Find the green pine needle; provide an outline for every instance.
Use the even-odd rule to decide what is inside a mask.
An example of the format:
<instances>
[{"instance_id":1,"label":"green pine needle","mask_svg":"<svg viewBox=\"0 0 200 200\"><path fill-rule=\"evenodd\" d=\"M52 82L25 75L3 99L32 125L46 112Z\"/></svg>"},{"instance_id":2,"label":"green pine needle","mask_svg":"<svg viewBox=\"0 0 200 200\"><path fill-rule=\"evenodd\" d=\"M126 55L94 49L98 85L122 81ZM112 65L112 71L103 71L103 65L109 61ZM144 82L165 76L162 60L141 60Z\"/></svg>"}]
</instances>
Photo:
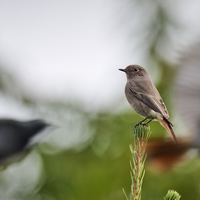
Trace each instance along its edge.
<instances>
[{"instance_id":1,"label":"green pine needle","mask_svg":"<svg viewBox=\"0 0 200 200\"><path fill-rule=\"evenodd\" d=\"M131 191L132 193L130 199L133 200L141 200L142 186L143 181L145 173L145 169L144 166L146 158L146 152L145 154L146 145L151 133L150 134L150 129L148 126L138 125L134 130L134 148L131 144L130 146L130 150L132 155L132 161L130 165L131 167L131 181L132 179Z\"/></svg>"},{"instance_id":2,"label":"green pine needle","mask_svg":"<svg viewBox=\"0 0 200 200\"><path fill-rule=\"evenodd\" d=\"M124 189L124 187L122 190L126 198L126 200L129 200L127 195Z\"/></svg>"},{"instance_id":3,"label":"green pine needle","mask_svg":"<svg viewBox=\"0 0 200 200\"><path fill-rule=\"evenodd\" d=\"M173 190L169 190L168 193L167 193L165 198L163 199L166 200L179 200L181 198L180 194Z\"/></svg>"}]
</instances>

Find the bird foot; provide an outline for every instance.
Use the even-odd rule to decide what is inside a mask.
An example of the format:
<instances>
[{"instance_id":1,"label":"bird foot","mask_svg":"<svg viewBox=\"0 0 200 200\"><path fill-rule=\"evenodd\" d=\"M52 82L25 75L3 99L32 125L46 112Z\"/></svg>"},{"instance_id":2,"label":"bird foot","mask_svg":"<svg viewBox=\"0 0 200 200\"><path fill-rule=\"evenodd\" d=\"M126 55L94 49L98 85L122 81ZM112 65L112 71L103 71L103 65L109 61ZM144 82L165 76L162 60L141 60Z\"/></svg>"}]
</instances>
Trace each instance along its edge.
<instances>
[{"instance_id":1,"label":"bird foot","mask_svg":"<svg viewBox=\"0 0 200 200\"><path fill-rule=\"evenodd\" d=\"M141 124L144 126L148 126L148 124L149 122Z\"/></svg>"},{"instance_id":2,"label":"bird foot","mask_svg":"<svg viewBox=\"0 0 200 200\"><path fill-rule=\"evenodd\" d=\"M148 123L144 123L140 122L138 123L134 126L134 130L137 126L141 125L146 126L148 126Z\"/></svg>"},{"instance_id":3,"label":"bird foot","mask_svg":"<svg viewBox=\"0 0 200 200\"><path fill-rule=\"evenodd\" d=\"M134 127L134 129L138 126L143 124L141 123L143 122L141 122L137 123Z\"/></svg>"}]
</instances>

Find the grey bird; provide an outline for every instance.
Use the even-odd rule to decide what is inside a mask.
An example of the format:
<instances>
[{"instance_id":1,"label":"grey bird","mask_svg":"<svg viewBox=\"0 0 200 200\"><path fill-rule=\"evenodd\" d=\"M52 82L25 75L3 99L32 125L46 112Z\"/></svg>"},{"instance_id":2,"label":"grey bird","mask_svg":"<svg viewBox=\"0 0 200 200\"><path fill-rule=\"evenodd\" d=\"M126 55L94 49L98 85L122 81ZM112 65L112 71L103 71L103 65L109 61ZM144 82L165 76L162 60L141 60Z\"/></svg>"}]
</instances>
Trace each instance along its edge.
<instances>
[{"instance_id":1,"label":"grey bird","mask_svg":"<svg viewBox=\"0 0 200 200\"><path fill-rule=\"evenodd\" d=\"M132 108L141 116L145 118L145 119L138 123L136 126L143 123L146 120L150 120L144 124L146 125L153 120L158 120L162 126L166 129L171 136L174 142L177 143L177 140L174 132L172 128L173 124L171 123L167 109L158 91L154 85L147 71L142 67L138 65L130 65L123 69L118 69L121 71L125 72L127 77L127 83L125 89L125 94L128 101Z\"/></svg>"},{"instance_id":2,"label":"grey bird","mask_svg":"<svg viewBox=\"0 0 200 200\"><path fill-rule=\"evenodd\" d=\"M49 126L49 124L42 120L35 120L25 121L23 122L10 119L1 119L0 122L0 163L4 163L8 159L16 155L21 153L26 150L34 137L47 127Z\"/></svg>"}]
</instances>

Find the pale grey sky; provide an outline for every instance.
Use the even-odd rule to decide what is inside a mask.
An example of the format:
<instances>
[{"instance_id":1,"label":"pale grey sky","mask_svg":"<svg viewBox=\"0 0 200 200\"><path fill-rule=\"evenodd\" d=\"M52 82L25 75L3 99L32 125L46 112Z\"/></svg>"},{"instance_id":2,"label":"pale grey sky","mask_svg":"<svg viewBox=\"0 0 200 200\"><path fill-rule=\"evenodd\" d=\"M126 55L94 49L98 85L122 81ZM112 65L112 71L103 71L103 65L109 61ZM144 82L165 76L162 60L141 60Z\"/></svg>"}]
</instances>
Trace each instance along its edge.
<instances>
[{"instance_id":1,"label":"pale grey sky","mask_svg":"<svg viewBox=\"0 0 200 200\"><path fill-rule=\"evenodd\" d=\"M20 1L1 1L0 12L0 24L1 28L0 35L0 58L7 68L15 73L20 82L22 88L33 95L38 96L44 96L69 100L76 98L86 103L96 102L97 105L112 101L114 95L116 98L123 93L123 89L125 82L125 77L117 69L122 68L131 63L139 61L136 54L132 55L131 44L126 46L127 38L122 34L127 34L123 31L118 31L118 17L115 17L116 13L116 9L113 1L94 1L90 0L84 1L30 1L22 0Z\"/></svg>"}]
</instances>

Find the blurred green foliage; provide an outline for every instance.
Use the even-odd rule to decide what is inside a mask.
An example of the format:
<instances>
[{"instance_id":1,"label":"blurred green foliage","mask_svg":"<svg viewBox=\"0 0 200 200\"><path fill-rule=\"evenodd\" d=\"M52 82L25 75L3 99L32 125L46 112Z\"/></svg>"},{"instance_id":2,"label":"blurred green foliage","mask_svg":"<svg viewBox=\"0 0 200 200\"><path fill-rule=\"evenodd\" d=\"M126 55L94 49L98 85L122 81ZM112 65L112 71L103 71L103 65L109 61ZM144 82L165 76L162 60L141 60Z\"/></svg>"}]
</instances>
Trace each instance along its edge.
<instances>
[{"instance_id":1,"label":"blurred green foliage","mask_svg":"<svg viewBox=\"0 0 200 200\"><path fill-rule=\"evenodd\" d=\"M38 194L47 194L55 199L60 200L67 199L71 200L78 199L91 199L104 200L125 199L122 189L123 187L127 193L130 192L131 179L130 178L130 164L131 156L129 148L129 144L133 143L132 129L134 125L139 119L132 113L125 113L113 114L105 113L99 115L91 120L91 126L93 126L94 134L89 144L82 150L76 149L70 149L58 155L53 156L43 155L43 159L46 177L46 182ZM153 171L147 167L143 185L143 199L155 200L163 198L169 189L175 190L181 194L183 200L191 198L195 200L199 199L200 195L199 188L200 181L198 177L200 176L200 160L196 158L176 167L171 171L163 173ZM151 122L152 132L163 133L164 129L160 126L158 122Z\"/></svg>"}]
</instances>

